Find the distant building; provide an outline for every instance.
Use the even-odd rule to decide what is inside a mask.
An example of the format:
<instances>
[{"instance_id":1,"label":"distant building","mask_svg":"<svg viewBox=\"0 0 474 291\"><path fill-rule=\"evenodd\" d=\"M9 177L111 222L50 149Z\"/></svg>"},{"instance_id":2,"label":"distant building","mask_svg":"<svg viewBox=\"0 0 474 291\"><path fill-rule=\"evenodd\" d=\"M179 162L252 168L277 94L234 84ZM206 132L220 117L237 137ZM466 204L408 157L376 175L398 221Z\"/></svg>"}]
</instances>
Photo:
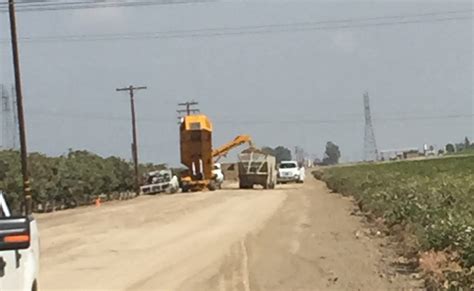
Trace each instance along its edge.
<instances>
[{"instance_id":1,"label":"distant building","mask_svg":"<svg viewBox=\"0 0 474 291\"><path fill-rule=\"evenodd\" d=\"M404 159L411 159L416 158L420 156L420 154L418 150L414 151L411 151L403 152L403 155Z\"/></svg>"},{"instance_id":2,"label":"distant building","mask_svg":"<svg viewBox=\"0 0 474 291\"><path fill-rule=\"evenodd\" d=\"M399 149L385 150L380 151L380 154L381 160L385 161L392 160L400 160L411 159L416 158L420 156L420 153L418 148L407 148L403 149Z\"/></svg>"},{"instance_id":3,"label":"distant building","mask_svg":"<svg viewBox=\"0 0 474 291\"><path fill-rule=\"evenodd\" d=\"M427 144L424 144L423 150L423 154L426 156L435 156L437 153L433 145L428 146Z\"/></svg>"}]
</instances>

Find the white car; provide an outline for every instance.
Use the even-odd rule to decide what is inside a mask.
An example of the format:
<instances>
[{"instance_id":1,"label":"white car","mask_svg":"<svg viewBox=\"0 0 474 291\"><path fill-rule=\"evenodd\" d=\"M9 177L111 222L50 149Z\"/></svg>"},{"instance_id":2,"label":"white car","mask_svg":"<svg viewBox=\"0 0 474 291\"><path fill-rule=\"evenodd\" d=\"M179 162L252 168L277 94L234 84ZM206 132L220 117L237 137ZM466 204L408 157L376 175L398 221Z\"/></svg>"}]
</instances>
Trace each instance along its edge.
<instances>
[{"instance_id":1,"label":"white car","mask_svg":"<svg viewBox=\"0 0 474 291\"><path fill-rule=\"evenodd\" d=\"M215 178L214 177L216 184L217 188L220 189L224 180L224 176L222 171L221 164L219 163L215 163L213 168L212 173Z\"/></svg>"},{"instance_id":2,"label":"white car","mask_svg":"<svg viewBox=\"0 0 474 291\"><path fill-rule=\"evenodd\" d=\"M295 182L299 183L303 183L305 178L305 171L304 167L299 167L297 162L295 161L281 161L278 167L278 171L277 182L280 183Z\"/></svg>"},{"instance_id":3,"label":"white car","mask_svg":"<svg viewBox=\"0 0 474 291\"><path fill-rule=\"evenodd\" d=\"M1 291L38 291L39 257L39 238L36 220L31 216L11 216L3 195L0 191L0 288Z\"/></svg>"}]
</instances>

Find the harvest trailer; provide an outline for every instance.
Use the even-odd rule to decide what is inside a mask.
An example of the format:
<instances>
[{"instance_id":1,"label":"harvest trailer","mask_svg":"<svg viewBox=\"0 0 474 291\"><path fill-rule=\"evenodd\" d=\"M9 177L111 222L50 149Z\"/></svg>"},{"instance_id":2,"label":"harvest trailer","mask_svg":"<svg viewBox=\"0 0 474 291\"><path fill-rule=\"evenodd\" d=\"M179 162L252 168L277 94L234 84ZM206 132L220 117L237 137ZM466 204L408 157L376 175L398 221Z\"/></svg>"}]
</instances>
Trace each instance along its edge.
<instances>
[{"instance_id":1,"label":"harvest trailer","mask_svg":"<svg viewBox=\"0 0 474 291\"><path fill-rule=\"evenodd\" d=\"M274 156L265 153L254 148L249 148L240 153L238 165L239 171L239 188L244 189L248 189L253 188L254 185L261 185L265 189L274 189L277 180L275 167L276 165L276 160Z\"/></svg>"}]
</instances>

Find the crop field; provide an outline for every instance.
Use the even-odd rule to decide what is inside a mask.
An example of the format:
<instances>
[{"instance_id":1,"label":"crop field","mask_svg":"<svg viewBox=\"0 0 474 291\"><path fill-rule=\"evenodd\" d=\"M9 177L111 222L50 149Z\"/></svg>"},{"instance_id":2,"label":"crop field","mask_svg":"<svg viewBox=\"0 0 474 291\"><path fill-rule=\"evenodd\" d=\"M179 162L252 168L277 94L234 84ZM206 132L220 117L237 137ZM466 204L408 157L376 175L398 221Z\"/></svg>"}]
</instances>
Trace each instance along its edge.
<instances>
[{"instance_id":1,"label":"crop field","mask_svg":"<svg viewBox=\"0 0 474 291\"><path fill-rule=\"evenodd\" d=\"M401 228L415 238L414 249L420 251L418 254L422 259L421 252L442 253L447 254L448 260L455 263L459 268L447 268L438 270L438 277L443 280L444 286L448 288L459 286L466 286L473 287L474 247L474 156L463 156L438 159L377 164L360 165L347 167L328 168L322 172L315 172L315 176L325 181L329 188L344 195L350 195L354 197L362 211L371 216L382 220L390 233Z\"/></svg>"}]
</instances>

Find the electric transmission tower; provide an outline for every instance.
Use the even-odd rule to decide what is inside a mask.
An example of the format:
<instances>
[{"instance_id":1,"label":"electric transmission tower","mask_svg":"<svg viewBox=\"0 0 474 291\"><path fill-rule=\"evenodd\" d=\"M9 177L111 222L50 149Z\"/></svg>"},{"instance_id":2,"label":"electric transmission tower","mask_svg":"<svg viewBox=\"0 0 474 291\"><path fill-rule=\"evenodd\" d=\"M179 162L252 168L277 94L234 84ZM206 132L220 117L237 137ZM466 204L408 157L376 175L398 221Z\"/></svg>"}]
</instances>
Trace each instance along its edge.
<instances>
[{"instance_id":1,"label":"electric transmission tower","mask_svg":"<svg viewBox=\"0 0 474 291\"><path fill-rule=\"evenodd\" d=\"M298 146L295 146L294 160L296 160L298 162L303 162L305 158L305 154L304 149Z\"/></svg>"},{"instance_id":2,"label":"electric transmission tower","mask_svg":"<svg viewBox=\"0 0 474 291\"><path fill-rule=\"evenodd\" d=\"M18 149L18 121L16 108L17 108L15 97L15 91L13 85L10 93L4 84L0 85L1 103L1 108L2 126L1 130L2 134L2 141L1 146L5 149Z\"/></svg>"},{"instance_id":3,"label":"electric transmission tower","mask_svg":"<svg viewBox=\"0 0 474 291\"><path fill-rule=\"evenodd\" d=\"M378 160L378 153L372 121L370 108L369 97L368 91L364 95L364 104L365 122L365 126L364 149L364 160L369 161L373 161Z\"/></svg>"},{"instance_id":4,"label":"electric transmission tower","mask_svg":"<svg viewBox=\"0 0 474 291\"><path fill-rule=\"evenodd\" d=\"M19 141L18 130L19 126L18 121L17 107L16 96L15 86L13 85L12 84L11 91L12 106L13 118L12 138L12 148L16 150L18 149Z\"/></svg>"},{"instance_id":5,"label":"electric transmission tower","mask_svg":"<svg viewBox=\"0 0 474 291\"><path fill-rule=\"evenodd\" d=\"M13 127L12 119L12 115L10 97L7 90L5 89L4 85L1 85L2 117L2 147L5 149L13 149L13 137L12 139L13 132L12 125Z\"/></svg>"}]
</instances>

